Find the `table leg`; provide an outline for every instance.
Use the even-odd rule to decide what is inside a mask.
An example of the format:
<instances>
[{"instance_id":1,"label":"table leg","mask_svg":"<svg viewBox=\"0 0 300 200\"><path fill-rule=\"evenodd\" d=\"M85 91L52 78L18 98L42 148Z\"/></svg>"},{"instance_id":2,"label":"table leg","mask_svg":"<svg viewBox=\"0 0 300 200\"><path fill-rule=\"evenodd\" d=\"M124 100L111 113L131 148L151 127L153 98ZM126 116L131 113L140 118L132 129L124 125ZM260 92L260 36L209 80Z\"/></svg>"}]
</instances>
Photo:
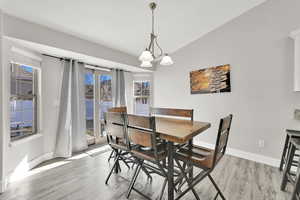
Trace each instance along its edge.
<instances>
[{"instance_id":1,"label":"table leg","mask_svg":"<svg viewBox=\"0 0 300 200\"><path fill-rule=\"evenodd\" d=\"M191 180L193 180L193 165L191 165L187 166L191 168L191 169L188 174L188 178ZM188 142L188 146L189 150L191 150L193 146L193 139L192 139Z\"/></svg>"},{"instance_id":2,"label":"table leg","mask_svg":"<svg viewBox=\"0 0 300 200\"><path fill-rule=\"evenodd\" d=\"M168 157L168 200L174 200L174 163L173 154L174 149L173 142L169 142L167 143Z\"/></svg>"}]
</instances>

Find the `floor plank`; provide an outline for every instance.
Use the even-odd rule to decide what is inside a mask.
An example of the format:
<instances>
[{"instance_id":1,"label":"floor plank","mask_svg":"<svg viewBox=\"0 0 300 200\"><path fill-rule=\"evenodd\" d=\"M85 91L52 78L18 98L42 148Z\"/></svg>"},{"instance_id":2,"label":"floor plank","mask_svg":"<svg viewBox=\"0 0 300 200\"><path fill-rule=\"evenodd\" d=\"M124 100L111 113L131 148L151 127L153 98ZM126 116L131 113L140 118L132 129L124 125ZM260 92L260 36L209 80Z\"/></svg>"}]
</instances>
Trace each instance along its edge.
<instances>
[{"instance_id":1,"label":"floor plank","mask_svg":"<svg viewBox=\"0 0 300 200\"><path fill-rule=\"evenodd\" d=\"M107 163L107 159L110 153L109 151L104 153L95 155L89 154L65 160L55 160L55 162L48 162L31 171L31 175L21 181L10 184L8 190L4 193L0 195L0 200L118 200L126 200L125 196L133 170L129 170L124 166L122 166L122 172L118 175L113 175L108 186L104 184L105 178L112 163ZM213 176L224 193L228 200L288 200L290 196L290 192L280 192L281 173L276 168L246 160L230 156L225 156L213 173ZM141 172L136 187L142 190L154 199L158 195L163 179L155 175L152 183L148 182L145 176ZM196 190L203 200L212 200L216 192L212 185L208 180L204 180L203 182L197 185ZM140 195L133 191L130 200L143 199ZM194 199L192 193L188 193L183 199L191 200ZM44 170L53 165L57 167L46 170Z\"/></svg>"}]
</instances>

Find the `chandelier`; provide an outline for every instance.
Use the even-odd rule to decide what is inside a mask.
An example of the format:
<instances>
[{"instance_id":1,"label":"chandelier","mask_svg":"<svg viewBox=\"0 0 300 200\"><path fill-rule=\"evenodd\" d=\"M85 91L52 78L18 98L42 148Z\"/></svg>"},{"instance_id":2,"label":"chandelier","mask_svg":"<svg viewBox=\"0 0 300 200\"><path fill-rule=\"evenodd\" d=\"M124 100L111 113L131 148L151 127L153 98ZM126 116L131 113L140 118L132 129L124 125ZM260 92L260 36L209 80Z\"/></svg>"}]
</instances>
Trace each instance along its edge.
<instances>
[{"instance_id":1,"label":"chandelier","mask_svg":"<svg viewBox=\"0 0 300 200\"><path fill-rule=\"evenodd\" d=\"M143 67L152 67L152 63L160 60L160 65L166 66L174 64L173 63L173 61L171 57L166 53L164 53L162 49L158 43L157 39L157 35L155 35L154 28L154 11L157 6L158 5L154 2L153 2L149 4L149 5L152 12L152 31L150 35L150 42L146 49L143 51L139 58L140 61L142 62L140 66ZM159 54L158 55L155 51L155 49L157 49L159 50Z\"/></svg>"}]
</instances>

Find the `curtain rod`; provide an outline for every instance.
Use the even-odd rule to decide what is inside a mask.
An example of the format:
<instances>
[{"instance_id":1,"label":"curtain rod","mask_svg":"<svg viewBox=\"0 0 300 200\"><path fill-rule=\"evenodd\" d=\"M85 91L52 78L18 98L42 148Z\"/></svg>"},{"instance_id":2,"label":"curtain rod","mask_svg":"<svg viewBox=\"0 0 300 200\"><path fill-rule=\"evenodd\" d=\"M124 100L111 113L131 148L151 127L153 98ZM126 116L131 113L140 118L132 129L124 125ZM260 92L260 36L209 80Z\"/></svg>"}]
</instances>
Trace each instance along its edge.
<instances>
[{"instance_id":1,"label":"curtain rod","mask_svg":"<svg viewBox=\"0 0 300 200\"><path fill-rule=\"evenodd\" d=\"M100 71L102 67L102 69L113 70L113 68L99 66L97 65L87 63L79 61L79 63L83 63L83 64L98 68L99 68ZM63 60L72 60L71 58L67 58L55 56L46 54L42 54L42 55L58 59ZM129 72L131 71L127 71L122 69L121 70L125 72Z\"/></svg>"}]
</instances>

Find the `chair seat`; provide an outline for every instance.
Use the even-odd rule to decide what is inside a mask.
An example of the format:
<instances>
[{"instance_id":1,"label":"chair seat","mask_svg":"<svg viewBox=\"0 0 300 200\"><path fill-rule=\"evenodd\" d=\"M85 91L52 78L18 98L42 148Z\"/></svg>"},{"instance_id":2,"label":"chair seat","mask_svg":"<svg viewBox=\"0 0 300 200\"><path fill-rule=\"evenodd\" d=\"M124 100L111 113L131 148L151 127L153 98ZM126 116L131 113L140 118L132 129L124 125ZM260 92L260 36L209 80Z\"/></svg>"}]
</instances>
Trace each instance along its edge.
<instances>
[{"instance_id":1,"label":"chair seat","mask_svg":"<svg viewBox=\"0 0 300 200\"><path fill-rule=\"evenodd\" d=\"M127 146L125 142L124 144L124 141L120 139L121 140L117 140L119 141L115 143L111 142L109 145L113 148L125 151L128 151L128 147Z\"/></svg>"},{"instance_id":2,"label":"chair seat","mask_svg":"<svg viewBox=\"0 0 300 200\"><path fill-rule=\"evenodd\" d=\"M162 160L166 158L167 156L166 149L166 145L162 144L161 144L157 146L158 157L156 159L154 152L154 150L150 148L144 148L140 146L137 146L131 150L131 153L133 153L133 155L141 159L145 160L154 161L158 159L158 160Z\"/></svg>"},{"instance_id":3,"label":"chair seat","mask_svg":"<svg viewBox=\"0 0 300 200\"><path fill-rule=\"evenodd\" d=\"M213 167L214 150L213 150L203 147L195 145L194 145L190 148L187 146L184 147L178 150L178 151L176 154L176 158L184 162L193 164L201 168L207 168L209 169Z\"/></svg>"}]
</instances>

